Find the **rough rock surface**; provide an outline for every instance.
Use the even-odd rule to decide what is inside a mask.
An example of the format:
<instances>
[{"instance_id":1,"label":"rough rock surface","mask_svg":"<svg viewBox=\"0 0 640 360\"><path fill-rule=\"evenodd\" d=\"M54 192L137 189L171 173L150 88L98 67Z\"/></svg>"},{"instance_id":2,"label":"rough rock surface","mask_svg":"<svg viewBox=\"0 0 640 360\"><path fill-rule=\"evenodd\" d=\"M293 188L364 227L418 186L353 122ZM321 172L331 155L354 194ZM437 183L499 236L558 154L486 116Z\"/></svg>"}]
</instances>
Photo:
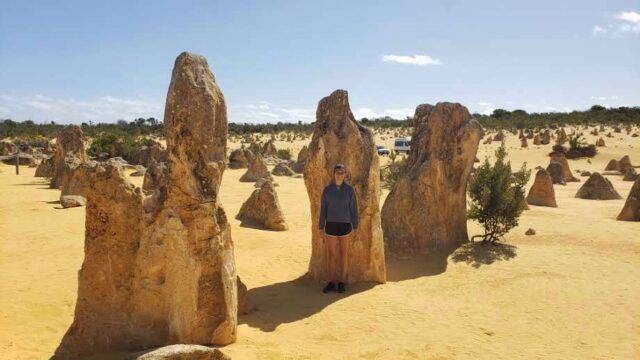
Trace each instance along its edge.
<instances>
[{"instance_id":1,"label":"rough rock surface","mask_svg":"<svg viewBox=\"0 0 640 360\"><path fill-rule=\"evenodd\" d=\"M86 204L86 200L84 197L77 195L62 195L60 198L60 203L63 208L67 208L85 206Z\"/></svg>"},{"instance_id":2,"label":"rough rock surface","mask_svg":"<svg viewBox=\"0 0 640 360\"><path fill-rule=\"evenodd\" d=\"M526 137L522 137L521 140L521 147L523 148L527 148L528 146L527 138Z\"/></svg>"},{"instance_id":3,"label":"rough rock surface","mask_svg":"<svg viewBox=\"0 0 640 360\"><path fill-rule=\"evenodd\" d=\"M563 144L568 141L568 138L564 128L561 128L557 133L556 144Z\"/></svg>"},{"instance_id":4,"label":"rough rock surface","mask_svg":"<svg viewBox=\"0 0 640 360\"><path fill-rule=\"evenodd\" d=\"M247 171L242 175L239 181L244 182L253 182L257 181L262 178L267 179L271 179L272 177L262 156L256 155L250 163L249 163Z\"/></svg>"},{"instance_id":5,"label":"rough rock surface","mask_svg":"<svg viewBox=\"0 0 640 360\"><path fill-rule=\"evenodd\" d=\"M541 140L540 135L536 134L533 138L533 144L535 145L539 145L541 144Z\"/></svg>"},{"instance_id":6,"label":"rough rock surface","mask_svg":"<svg viewBox=\"0 0 640 360\"><path fill-rule=\"evenodd\" d=\"M248 168L248 158L246 153L251 151L247 149L240 148L232 151L229 157L229 168L233 169Z\"/></svg>"},{"instance_id":7,"label":"rough rock surface","mask_svg":"<svg viewBox=\"0 0 640 360\"><path fill-rule=\"evenodd\" d=\"M65 185L70 177L69 171L71 171L79 164L88 159L82 139L82 131L80 127L76 125L69 125L62 129L58 135L56 142L56 150L54 156L54 173L50 185L51 188L58 188Z\"/></svg>"},{"instance_id":8,"label":"rough rock surface","mask_svg":"<svg viewBox=\"0 0 640 360\"><path fill-rule=\"evenodd\" d=\"M637 177L638 179L638 174L634 168L632 167L626 167L624 171L623 181L635 181Z\"/></svg>"},{"instance_id":9,"label":"rough rock surface","mask_svg":"<svg viewBox=\"0 0 640 360\"><path fill-rule=\"evenodd\" d=\"M595 145L598 147L605 147L606 145L604 140L601 136L596 142Z\"/></svg>"},{"instance_id":10,"label":"rough rock surface","mask_svg":"<svg viewBox=\"0 0 640 360\"><path fill-rule=\"evenodd\" d=\"M466 193L468 178L473 166L482 132L482 127L469 113L467 108L457 103L439 103L435 106L427 105L419 105L416 109L413 122L412 148L408 158L406 174L398 179L387 197L382 210L384 236L386 249L396 254L427 253L439 247L459 244L468 241L466 209Z\"/></svg>"},{"instance_id":11,"label":"rough rock surface","mask_svg":"<svg viewBox=\"0 0 640 360\"><path fill-rule=\"evenodd\" d=\"M295 172L300 174L304 172L304 169L305 165L308 155L308 148L305 144L298 154L296 162L291 166L291 169Z\"/></svg>"},{"instance_id":12,"label":"rough rock surface","mask_svg":"<svg viewBox=\"0 0 640 360\"><path fill-rule=\"evenodd\" d=\"M624 206L622 210L618 216L617 215L617 220L626 221L640 221L640 177L637 177L630 191Z\"/></svg>"},{"instance_id":13,"label":"rough rock surface","mask_svg":"<svg viewBox=\"0 0 640 360\"><path fill-rule=\"evenodd\" d=\"M34 177L45 177L49 178L53 176L54 172L54 160L53 156L42 160L41 162L36 169Z\"/></svg>"},{"instance_id":14,"label":"rough rock surface","mask_svg":"<svg viewBox=\"0 0 640 360\"><path fill-rule=\"evenodd\" d=\"M633 166L628 155L625 155L619 160L620 170L623 173L625 173L628 167L629 168L633 168Z\"/></svg>"},{"instance_id":15,"label":"rough rock surface","mask_svg":"<svg viewBox=\"0 0 640 360\"><path fill-rule=\"evenodd\" d=\"M547 171L551 177L551 181L555 184L566 185L567 183L564 179L564 173L562 170L562 165L560 165L560 163L556 161L551 161L547 167Z\"/></svg>"},{"instance_id":16,"label":"rough rock surface","mask_svg":"<svg viewBox=\"0 0 640 360\"><path fill-rule=\"evenodd\" d=\"M127 161L131 164L144 166L145 168L150 166L152 162L165 162L167 156L166 151L162 148L160 144L155 142L149 146L143 146L135 150L128 156Z\"/></svg>"},{"instance_id":17,"label":"rough rock surface","mask_svg":"<svg viewBox=\"0 0 640 360\"><path fill-rule=\"evenodd\" d=\"M252 302L248 295L248 291L246 285L241 281L240 276L237 276L237 282L238 304L238 314L245 314L243 315L249 314L257 310L257 306Z\"/></svg>"},{"instance_id":18,"label":"rough rock surface","mask_svg":"<svg viewBox=\"0 0 640 360\"><path fill-rule=\"evenodd\" d=\"M564 179L565 182L580 182L580 180L574 176L569 167L568 161L563 153L559 152L554 152L550 154L550 162L558 162L561 166Z\"/></svg>"},{"instance_id":19,"label":"rough rock surface","mask_svg":"<svg viewBox=\"0 0 640 360\"><path fill-rule=\"evenodd\" d=\"M613 159L611 159L605 168L605 171L621 171L621 167L619 162L617 160Z\"/></svg>"},{"instance_id":20,"label":"rough rock surface","mask_svg":"<svg viewBox=\"0 0 640 360\"><path fill-rule=\"evenodd\" d=\"M87 191L91 188L92 174L96 169L95 168L99 163L90 160L86 162L78 164L74 164L73 168L67 169L66 173L69 179L65 180L66 184L61 190L61 196L78 196L87 197ZM68 157L68 159L78 159L73 156L72 157ZM68 166L67 162L65 166Z\"/></svg>"},{"instance_id":21,"label":"rough rock surface","mask_svg":"<svg viewBox=\"0 0 640 360\"><path fill-rule=\"evenodd\" d=\"M152 350L132 354L126 357L125 360L231 360L231 358L218 349L208 347L200 345L174 344Z\"/></svg>"},{"instance_id":22,"label":"rough rock surface","mask_svg":"<svg viewBox=\"0 0 640 360\"><path fill-rule=\"evenodd\" d=\"M604 200L623 199L622 198L613 187L612 183L598 172L594 172L580 188L575 195L576 198Z\"/></svg>"},{"instance_id":23,"label":"rough rock surface","mask_svg":"<svg viewBox=\"0 0 640 360\"><path fill-rule=\"evenodd\" d=\"M526 200L528 204L532 205L553 207L557 207L555 196L555 192L553 187L553 183L550 174L545 169L538 170L533 184L528 193Z\"/></svg>"},{"instance_id":24,"label":"rough rock surface","mask_svg":"<svg viewBox=\"0 0 640 360\"><path fill-rule=\"evenodd\" d=\"M257 188L261 188L264 183L267 182L271 182L272 186L277 187L279 186L279 184L271 179L261 178L254 183L254 187Z\"/></svg>"},{"instance_id":25,"label":"rough rock surface","mask_svg":"<svg viewBox=\"0 0 640 360\"><path fill-rule=\"evenodd\" d=\"M284 163L278 163L274 168L271 173L274 175L279 176L291 176L295 175L295 172Z\"/></svg>"},{"instance_id":26,"label":"rough rock surface","mask_svg":"<svg viewBox=\"0 0 640 360\"><path fill-rule=\"evenodd\" d=\"M77 358L96 353L127 349L141 349L180 343L225 345L235 341L237 321L237 282L230 228L224 211L218 201L218 193L225 162L227 123L225 101L204 58L184 52L176 60L168 93L164 121L168 153L168 185L153 193L156 200L143 207L142 192L126 180L120 167L99 164L91 174L91 187L87 192L85 258L79 274L78 291L74 320L53 357L58 359Z\"/></svg>"},{"instance_id":27,"label":"rough rock surface","mask_svg":"<svg viewBox=\"0 0 640 360\"><path fill-rule=\"evenodd\" d=\"M541 144L543 145L547 145L550 143L551 137L549 130L546 130L543 135L541 140Z\"/></svg>"},{"instance_id":28,"label":"rough rock surface","mask_svg":"<svg viewBox=\"0 0 640 360\"><path fill-rule=\"evenodd\" d=\"M7 156L12 155L18 152L18 148L13 142L6 140L0 140L0 156Z\"/></svg>"},{"instance_id":29,"label":"rough rock surface","mask_svg":"<svg viewBox=\"0 0 640 360\"><path fill-rule=\"evenodd\" d=\"M372 281L383 283L386 281L386 271L383 240L379 207L380 192L379 165L373 134L370 130L357 123L350 109L347 92L343 90L336 90L329 96L322 99L318 105L313 136L308 148L308 155L304 171L304 179L310 202L311 217L312 251L309 267L309 275L319 281L326 281L326 248L319 228L320 200L323 189L333 180L333 168L337 162L346 165L348 175L347 182L355 189L359 211L359 224L358 235L353 237L349 243L350 249L349 270L349 282Z\"/></svg>"},{"instance_id":30,"label":"rough rock surface","mask_svg":"<svg viewBox=\"0 0 640 360\"><path fill-rule=\"evenodd\" d=\"M144 174L142 189L145 193L152 192L167 184L168 169L165 162L152 162L151 164Z\"/></svg>"},{"instance_id":31,"label":"rough rock surface","mask_svg":"<svg viewBox=\"0 0 640 360\"><path fill-rule=\"evenodd\" d=\"M263 156L276 156L277 150L273 142L272 141L268 141L263 145L262 152Z\"/></svg>"},{"instance_id":32,"label":"rough rock surface","mask_svg":"<svg viewBox=\"0 0 640 360\"><path fill-rule=\"evenodd\" d=\"M243 221L251 221L262 225L268 229L278 231L283 231L288 229L274 186L270 181L265 181L261 187L253 192L250 196L242 205L235 219Z\"/></svg>"},{"instance_id":33,"label":"rough rock surface","mask_svg":"<svg viewBox=\"0 0 640 360\"><path fill-rule=\"evenodd\" d=\"M134 177L143 177L145 174L147 170L144 166L140 165L136 165L135 167L135 171L130 174L129 176Z\"/></svg>"},{"instance_id":34,"label":"rough rock surface","mask_svg":"<svg viewBox=\"0 0 640 360\"><path fill-rule=\"evenodd\" d=\"M536 232L533 228L529 228L525 233L525 235L529 236L537 234L536 233Z\"/></svg>"}]
</instances>

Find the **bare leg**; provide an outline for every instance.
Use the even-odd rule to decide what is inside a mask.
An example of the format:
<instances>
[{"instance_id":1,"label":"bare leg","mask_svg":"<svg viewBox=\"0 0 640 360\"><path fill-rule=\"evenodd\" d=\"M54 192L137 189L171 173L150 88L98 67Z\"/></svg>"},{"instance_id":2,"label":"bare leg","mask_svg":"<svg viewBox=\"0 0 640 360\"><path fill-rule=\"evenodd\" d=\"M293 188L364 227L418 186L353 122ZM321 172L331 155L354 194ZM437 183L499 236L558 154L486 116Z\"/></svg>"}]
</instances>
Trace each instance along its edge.
<instances>
[{"instance_id":1,"label":"bare leg","mask_svg":"<svg viewBox=\"0 0 640 360\"><path fill-rule=\"evenodd\" d=\"M338 237L340 245L341 259L341 278L340 282L346 282L348 270L349 250L349 245L352 234L347 235Z\"/></svg>"},{"instance_id":2,"label":"bare leg","mask_svg":"<svg viewBox=\"0 0 640 360\"><path fill-rule=\"evenodd\" d=\"M330 282L335 282L335 273L336 257L338 249L338 238L334 236L326 235L325 234L327 242L327 257L328 277Z\"/></svg>"}]
</instances>

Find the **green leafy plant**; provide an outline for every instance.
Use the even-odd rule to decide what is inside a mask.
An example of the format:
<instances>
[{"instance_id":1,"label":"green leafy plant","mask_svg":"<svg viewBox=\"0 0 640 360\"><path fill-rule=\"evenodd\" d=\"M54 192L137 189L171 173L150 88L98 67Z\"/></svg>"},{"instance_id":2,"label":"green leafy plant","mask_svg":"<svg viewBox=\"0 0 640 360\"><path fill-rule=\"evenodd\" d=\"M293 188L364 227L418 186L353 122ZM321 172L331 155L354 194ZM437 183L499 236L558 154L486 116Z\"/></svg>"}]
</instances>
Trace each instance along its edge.
<instances>
[{"instance_id":1,"label":"green leafy plant","mask_svg":"<svg viewBox=\"0 0 640 360\"><path fill-rule=\"evenodd\" d=\"M102 133L96 138L92 142L87 151L90 156L98 157L102 154L106 154L110 157L123 157L124 159L128 159L132 152L140 147L153 145L153 140L147 138L135 139L132 136L125 133L121 134L107 133Z\"/></svg>"},{"instance_id":2,"label":"green leafy plant","mask_svg":"<svg viewBox=\"0 0 640 360\"><path fill-rule=\"evenodd\" d=\"M293 156L292 152L293 151L289 148L285 149L278 149L276 152L276 156L281 159L287 160L291 160L292 156Z\"/></svg>"},{"instance_id":3,"label":"green leafy plant","mask_svg":"<svg viewBox=\"0 0 640 360\"><path fill-rule=\"evenodd\" d=\"M484 234L472 236L472 240L479 238L484 242L494 243L505 235L509 230L518 225L518 220L525 206L525 186L532 172L526 169L526 162L519 171L512 173L510 161L506 161L507 153L504 140L495 152L496 160L493 165L486 158L483 164L479 167L468 185L469 201L468 217L479 222L484 227Z\"/></svg>"},{"instance_id":4,"label":"green leafy plant","mask_svg":"<svg viewBox=\"0 0 640 360\"><path fill-rule=\"evenodd\" d=\"M569 136L569 151L567 151L566 156L569 159L573 159L583 157L594 157L597 152L597 147L593 144L587 144L586 140L580 134Z\"/></svg>"},{"instance_id":5,"label":"green leafy plant","mask_svg":"<svg viewBox=\"0 0 640 360\"><path fill-rule=\"evenodd\" d=\"M397 154L392 150L389 155L391 162L389 165L382 169L381 173L382 187L386 189L391 189L400 177L406 174L408 165L408 157L403 157L398 160L397 158Z\"/></svg>"}]
</instances>

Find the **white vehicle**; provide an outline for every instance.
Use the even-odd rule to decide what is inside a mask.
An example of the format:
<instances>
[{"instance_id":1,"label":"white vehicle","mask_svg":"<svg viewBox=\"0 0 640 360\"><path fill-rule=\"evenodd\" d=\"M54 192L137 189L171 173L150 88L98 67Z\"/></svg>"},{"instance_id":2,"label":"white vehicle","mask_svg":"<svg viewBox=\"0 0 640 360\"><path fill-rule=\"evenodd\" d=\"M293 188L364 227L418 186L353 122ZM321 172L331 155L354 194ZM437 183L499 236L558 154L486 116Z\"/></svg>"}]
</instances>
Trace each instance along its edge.
<instances>
[{"instance_id":1,"label":"white vehicle","mask_svg":"<svg viewBox=\"0 0 640 360\"><path fill-rule=\"evenodd\" d=\"M399 153L403 152L408 154L410 151L410 147L411 137L408 137L404 138L399 138L395 139L394 144L394 151L399 154Z\"/></svg>"}]
</instances>

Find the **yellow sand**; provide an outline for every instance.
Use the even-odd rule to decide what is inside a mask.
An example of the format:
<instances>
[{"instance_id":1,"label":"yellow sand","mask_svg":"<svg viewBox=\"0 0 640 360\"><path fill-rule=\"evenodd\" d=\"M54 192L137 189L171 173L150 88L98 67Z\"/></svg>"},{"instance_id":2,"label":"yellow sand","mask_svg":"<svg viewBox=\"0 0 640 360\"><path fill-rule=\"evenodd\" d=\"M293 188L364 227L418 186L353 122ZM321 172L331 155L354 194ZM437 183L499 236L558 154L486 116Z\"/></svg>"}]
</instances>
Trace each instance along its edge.
<instances>
[{"instance_id":1,"label":"yellow sand","mask_svg":"<svg viewBox=\"0 0 640 360\"><path fill-rule=\"evenodd\" d=\"M320 286L295 280L305 272L310 253L309 206L303 179L277 177L279 198L291 230L276 232L240 227L234 216L253 189L253 184L238 181L244 170L226 170L220 194L231 223L238 271L260 311L239 318L238 341L222 350L236 359L526 359L640 359L640 223L614 221L625 200L599 201L574 199L579 183L555 187L559 208L532 207L521 217L520 226L507 235L508 246L467 245L454 253L388 261L388 282L382 286L353 285L346 295L320 293ZM83 258L84 208L59 209L57 190L50 190L44 180L33 177L34 169L23 168L18 177L8 165L0 165L0 359L46 359L51 355L72 320L77 287L77 273ZM640 139L617 134L615 139L605 138L607 144L589 165L586 160L570 160L572 170L602 171L609 159L629 154L633 163L640 164ZM517 137L509 135L510 157L516 167L526 160L531 168L547 165L550 146L521 149ZM609 176L618 191L625 199L632 184L614 176ZM478 158L492 154L495 144L481 146ZM278 148L289 146L296 152L305 142L290 144L275 142ZM479 234L478 224L469 223L470 234ZM534 237L523 234L530 226L538 232ZM143 178L130 178L138 186ZM391 146L391 137L387 135L386 144Z\"/></svg>"}]
</instances>

